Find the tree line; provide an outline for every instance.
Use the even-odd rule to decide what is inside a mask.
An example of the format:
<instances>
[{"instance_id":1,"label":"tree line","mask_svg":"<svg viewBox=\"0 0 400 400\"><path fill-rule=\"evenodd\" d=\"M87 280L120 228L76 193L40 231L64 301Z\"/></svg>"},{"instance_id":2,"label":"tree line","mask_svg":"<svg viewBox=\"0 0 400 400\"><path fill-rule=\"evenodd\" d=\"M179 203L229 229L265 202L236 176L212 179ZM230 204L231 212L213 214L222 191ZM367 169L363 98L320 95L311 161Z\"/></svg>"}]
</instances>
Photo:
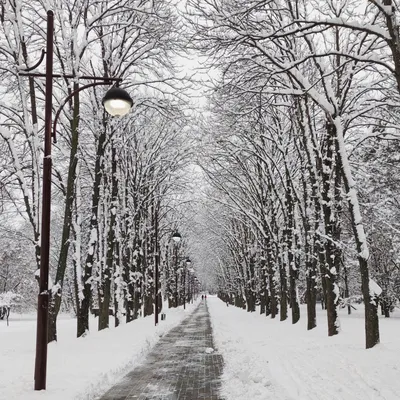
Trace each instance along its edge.
<instances>
[{"instance_id":1,"label":"tree line","mask_svg":"<svg viewBox=\"0 0 400 400\"><path fill-rule=\"evenodd\" d=\"M188 0L184 11L171 1L116 0L55 2L55 70L62 75L120 77L134 100L134 112L119 121L108 118L100 107L104 90L97 87L73 96L60 116L53 160L51 291L49 341L57 339L57 315L62 307L72 305L77 315L77 335L82 337L89 328L89 309L99 308L99 330L109 326L109 308L114 310L116 324L154 312L155 294L160 295L153 272L160 266L162 286L172 308L186 302L200 286L192 270L185 266L189 251L196 251L195 260L212 268L221 299L252 311L259 303L263 314L298 322L301 300L307 303L308 330L316 327L316 301L322 298L327 310L329 336L339 333L338 308L343 301L348 305L360 293L365 306L366 348L379 343L378 304L387 317L399 295L399 206L398 197L400 57L397 1L384 0L360 1ZM0 4L0 66L2 73L0 120L0 196L2 259L0 284L7 292L18 284L27 292L33 282L25 277L38 269L40 261L40 227L44 84L41 79L21 77L20 72L36 63L44 47L47 1L8 0ZM177 54L202 54L204 70L213 72L208 107L194 124L185 93L190 81L175 68ZM211 186L198 214L188 202L194 161L201 166ZM62 100L83 85L75 78L54 79L54 114ZM182 243L174 245L171 235L182 229ZM32 256L21 258L21 250Z\"/></svg>"},{"instance_id":2,"label":"tree line","mask_svg":"<svg viewBox=\"0 0 400 400\"><path fill-rule=\"evenodd\" d=\"M93 76L123 79L123 86L134 100L133 112L118 121L108 117L101 106L101 100L107 88L95 87L72 96L60 115L54 146L50 278L49 341L57 340L57 316L63 308L73 308L77 316L77 337L89 331L90 309L99 308L98 330L108 328L110 308L115 316L115 325L154 313L155 296L161 297L161 282L171 297L169 305L175 307L192 298L199 285L193 270L185 269L186 241L180 244L178 258L174 259L171 236L180 223L181 194L187 184L185 174L191 155L191 145L187 133L189 119L187 114L188 102L184 92L189 83L187 77L176 69L174 59L183 46L182 25L175 6L170 1L108 0L95 2L81 0L56 2L52 4L55 22L54 43L54 73L65 76L54 80L53 117L64 99L82 86L79 76ZM34 65L40 57L46 38L46 13L50 3L40 0L35 1L7 0L0 5L0 68L2 72L2 87L0 139L2 166L0 177L2 246L1 291L15 290L15 281L22 278L21 292L29 296L35 271L38 277L40 261L40 240L41 180L44 113L44 81L39 78L21 76L20 72ZM154 272L158 267L163 273L157 287ZM23 258L17 250L22 248L25 253Z\"/></svg>"},{"instance_id":3,"label":"tree line","mask_svg":"<svg viewBox=\"0 0 400 400\"><path fill-rule=\"evenodd\" d=\"M316 325L316 300L321 297L326 307L329 336L339 333L338 308L344 297L348 306L352 295L361 294L365 309L366 349L379 343L378 304L387 317L399 295L399 208L398 199L399 121L398 116L400 63L399 50L398 3L387 0L363 1L217 1L188 0L187 13L192 26L192 46L206 58L205 64L217 72L210 93L209 112L202 122L203 133L201 164L211 186L209 195L216 203L210 208L217 244L216 277L220 298L254 312L256 304L260 304L262 313L285 320L290 312L293 324L300 319L300 301L307 302L307 327L312 330Z\"/></svg>"}]
</instances>

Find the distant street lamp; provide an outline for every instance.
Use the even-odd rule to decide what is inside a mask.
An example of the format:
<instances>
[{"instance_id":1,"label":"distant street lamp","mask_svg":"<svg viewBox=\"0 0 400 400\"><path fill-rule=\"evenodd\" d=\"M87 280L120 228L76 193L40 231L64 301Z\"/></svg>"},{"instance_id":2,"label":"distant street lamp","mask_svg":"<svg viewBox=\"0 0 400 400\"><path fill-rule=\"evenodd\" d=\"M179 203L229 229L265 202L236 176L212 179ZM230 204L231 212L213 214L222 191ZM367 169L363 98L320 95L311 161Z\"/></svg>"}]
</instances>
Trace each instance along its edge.
<instances>
[{"instance_id":1,"label":"distant street lamp","mask_svg":"<svg viewBox=\"0 0 400 400\"><path fill-rule=\"evenodd\" d=\"M176 231L172 236L172 240L173 239L175 243L179 243L181 241L181 237L180 233Z\"/></svg>"},{"instance_id":2,"label":"distant street lamp","mask_svg":"<svg viewBox=\"0 0 400 400\"><path fill-rule=\"evenodd\" d=\"M43 178L41 235L39 289L37 320L37 331L34 385L35 390L46 390L47 354L48 328L48 316L49 294L48 288L49 272L50 230L51 192L51 171L52 167L51 150L51 137L56 141L56 127L58 119L63 108L78 92L94 86L117 84L123 79L119 78L109 78L89 76L80 76L53 74L54 15L52 11L47 11L47 20L46 51L42 55L38 63L18 75L32 77L45 77L45 120L44 143ZM54 124L52 130L52 112L53 78L69 78L90 80L95 81L81 87L69 94L61 104L54 118ZM112 88L105 95L103 102L107 112L114 116L121 116L128 113L134 103L127 92L119 88ZM28 72L37 68L44 59L46 53L46 73L34 73Z\"/></svg>"},{"instance_id":3,"label":"distant street lamp","mask_svg":"<svg viewBox=\"0 0 400 400\"><path fill-rule=\"evenodd\" d=\"M175 264L175 291L174 295L175 299L175 307L178 307L178 245L181 240L181 235L176 230L175 232L172 236L172 238L174 242Z\"/></svg>"}]
</instances>

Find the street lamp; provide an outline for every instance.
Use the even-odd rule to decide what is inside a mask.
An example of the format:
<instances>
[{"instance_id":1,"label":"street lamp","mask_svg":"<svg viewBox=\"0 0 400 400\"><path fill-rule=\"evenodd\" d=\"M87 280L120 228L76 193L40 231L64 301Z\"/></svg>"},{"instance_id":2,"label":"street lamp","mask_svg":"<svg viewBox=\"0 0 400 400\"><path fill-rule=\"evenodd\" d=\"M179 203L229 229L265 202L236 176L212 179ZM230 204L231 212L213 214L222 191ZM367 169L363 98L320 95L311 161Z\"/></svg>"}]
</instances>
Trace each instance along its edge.
<instances>
[{"instance_id":1,"label":"street lamp","mask_svg":"<svg viewBox=\"0 0 400 400\"><path fill-rule=\"evenodd\" d=\"M188 267L189 268L191 264L191 261L188 257L186 260L186 266L187 268L184 268L184 296L183 294L184 310L186 307L186 275L187 269Z\"/></svg>"},{"instance_id":2,"label":"street lamp","mask_svg":"<svg viewBox=\"0 0 400 400\"><path fill-rule=\"evenodd\" d=\"M133 101L129 95L126 91L118 87L114 87L109 90L103 98L102 103L109 114L113 116L123 116L127 114L130 110L133 105Z\"/></svg>"},{"instance_id":3,"label":"street lamp","mask_svg":"<svg viewBox=\"0 0 400 400\"><path fill-rule=\"evenodd\" d=\"M173 242L174 240L175 262L175 291L174 295L175 299L175 308L178 307L178 245L181 240L181 235L176 230L172 236Z\"/></svg>"},{"instance_id":4,"label":"street lamp","mask_svg":"<svg viewBox=\"0 0 400 400\"><path fill-rule=\"evenodd\" d=\"M54 15L52 10L48 10L47 18L46 50L37 64L20 73L21 76L36 77L45 77L45 119L44 142L43 177L42 202L41 239L40 258L40 270L38 302L36 348L34 390L46 390L47 354L48 328L48 316L49 294L48 288L49 272L50 226L51 196L51 171L52 167L51 150L51 137L56 141L56 127L59 116L64 106L77 93L87 88L102 85L118 84L122 78L109 78L89 76L80 76L53 74ZM90 80L95 81L79 88L68 95L57 111L52 130L52 112L53 78L70 78ZM112 115L124 115L132 108L133 102L128 93L119 88L113 88L107 92L103 100L106 111ZM46 53L46 73L34 73L30 72L38 67L43 60Z\"/></svg>"},{"instance_id":5,"label":"street lamp","mask_svg":"<svg viewBox=\"0 0 400 400\"><path fill-rule=\"evenodd\" d=\"M172 238L176 244L180 242L181 241L181 237L180 233L176 231L172 236Z\"/></svg>"}]
</instances>

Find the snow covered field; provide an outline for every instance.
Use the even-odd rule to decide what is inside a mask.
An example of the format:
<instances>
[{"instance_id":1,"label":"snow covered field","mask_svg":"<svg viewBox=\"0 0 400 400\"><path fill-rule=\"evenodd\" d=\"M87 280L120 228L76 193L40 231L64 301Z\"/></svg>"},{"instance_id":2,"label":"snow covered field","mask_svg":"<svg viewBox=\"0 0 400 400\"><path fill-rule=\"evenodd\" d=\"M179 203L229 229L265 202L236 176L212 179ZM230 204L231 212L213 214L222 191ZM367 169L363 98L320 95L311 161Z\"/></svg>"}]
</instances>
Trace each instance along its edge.
<instances>
[{"instance_id":1,"label":"snow covered field","mask_svg":"<svg viewBox=\"0 0 400 400\"><path fill-rule=\"evenodd\" d=\"M389 319L380 318L381 334L381 344L370 350L364 350L364 326L362 306L349 317L346 310L341 311L342 332L336 337L328 338L325 314L318 310L318 327L308 333L306 329L305 308L301 309L303 318L297 325L263 317L256 313L251 314L232 306L228 307L216 297L208 296L207 301L212 319L216 347L223 355L225 363L222 389L225 400L400 400L400 338L400 313ZM55 399L60 400L90 400L104 392L121 377L144 359L147 353L163 334L181 321L197 304L192 304L185 309L167 310L167 319L154 328L154 317L140 319L130 324L94 333L83 339L75 339L76 320L68 316L62 316L59 322L59 343L49 345L47 391L33 392L33 380L36 315L11 315L9 328L4 320L0 322L0 399L15 400ZM92 320L93 327L98 321Z\"/></svg>"},{"instance_id":2,"label":"snow covered field","mask_svg":"<svg viewBox=\"0 0 400 400\"><path fill-rule=\"evenodd\" d=\"M325 314L319 309L317 319L318 327L310 332L306 331L306 307L301 308L302 318L297 325L292 325L290 321L281 322L226 305L220 299L209 297L208 302L214 331L215 345L223 355L225 363L223 378L223 393L228 400L400 400L400 313L389 319L380 318L381 344L370 350L364 350L364 331L363 308L360 304L351 316L347 316L347 308L340 311L342 330L336 337L327 338L327 326Z\"/></svg>"},{"instance_id":3,"label":"snow covered field","mask_svg":"<svg viewBox=\"0 0 400 400\"><path fill-rule=\"evenodd\" d=\"M38 392L33 390L34 361L35 355L36 327L36 315L19 315L11 313L10 318L10 324L7 328L6 321L0 321L0 399L15 400L51 399L64 400L90 400L104 392L129 371L139 364L162 335L176 325L193 310L196 304L190 304L183 308L166 310L166 321L160 321L158 326L154 327L154 316L141 319L119 327L91 333L86 338L76 339L76 320L64 315L60 317L58 324L59 339L57 343L50 344L48 348L47 381L47 390ZM97 327L97 320L93 319L90 326ZM111 316L110 325L114 322Z\"/></svg>"}]
</instances>

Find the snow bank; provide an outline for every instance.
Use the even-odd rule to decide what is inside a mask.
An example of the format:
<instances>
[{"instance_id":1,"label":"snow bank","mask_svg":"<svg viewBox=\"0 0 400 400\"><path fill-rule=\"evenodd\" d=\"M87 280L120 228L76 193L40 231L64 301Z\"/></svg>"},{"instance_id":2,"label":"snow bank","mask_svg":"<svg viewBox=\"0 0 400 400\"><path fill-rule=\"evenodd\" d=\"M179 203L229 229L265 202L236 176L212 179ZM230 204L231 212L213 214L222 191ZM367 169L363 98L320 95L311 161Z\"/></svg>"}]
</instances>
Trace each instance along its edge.
<instances>
[{"instance_id":1,"label":"snow bank","mask_svg":"<svg viewBox=\"0 0 400 400\"><path fill-rule=\"evenodd\" d=\"M154 326L154 316L146 317L118 327L90 333L87 337L76 339L76 320L68 316L61 316L58 323L59 339L57 343L50 344L48 348L47 381L47 391L33 391L33 384L36 330L36 315L10 315L10 327L4 321L0 321L0 398L11 400L34 400L38 399L77 400L92 400L109 388L143 360L148 352L163 335L194 310L196 304L187 305L185 310L181 307L177 309L164 309L167 317L165 321L161 321L157 327ZM97 319L90 320L90 327L97 327ZM115 322L110 316L110 326Z\"/></svg>"},{"instance_id":2,"label":"snow bank","mask_svg":"<svg viewBox=\"0 0 400 400\"><path fill-rule=\"evenodd\" d=\"M223 354L225 365L223 375L222 393L226 400L264 400L268 399L283 400L400 400L400 381L398 377L400 369L400 342L398 338L400 327L400 314L388 319L380 318L381 336L381 344L369 350L365 350L364 311L362 305L348 317L346 308L340 311L342 330L338 336L328 337L326 317L323 311L318 310L318 328L307 332L306 323L306 307L301 307L302 318L297 325L292 325L290 321L281 322L233 307L228 307L219 299L211 297L207 300L212 320L216 349Z\"/></svg>"}]
</instances>

